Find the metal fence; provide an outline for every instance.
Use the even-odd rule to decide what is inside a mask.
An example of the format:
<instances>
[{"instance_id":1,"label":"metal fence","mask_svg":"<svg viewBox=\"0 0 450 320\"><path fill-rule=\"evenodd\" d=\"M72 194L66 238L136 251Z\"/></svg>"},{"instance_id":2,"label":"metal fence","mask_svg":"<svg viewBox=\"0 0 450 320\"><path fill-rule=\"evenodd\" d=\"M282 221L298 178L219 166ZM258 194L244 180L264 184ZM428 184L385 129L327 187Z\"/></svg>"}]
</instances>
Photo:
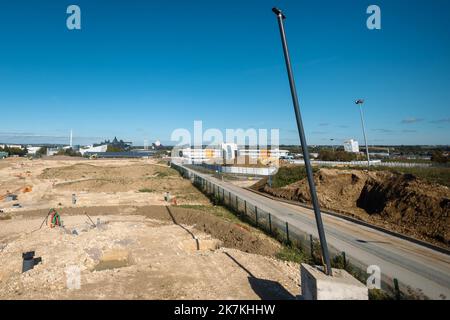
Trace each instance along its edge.
<instances>
[{"instance_id":1,"label":"metal fence","mask_svg":"<svg viewBox=\"0 0 450 320\"><path fill-rule=\"evenodd\" d=\"M403 167L410 168L414 167L425 168L436 166L436 165L431 163L397 162L383 162L380 160L370 160L370 165L373 167L381 166L382 167ZM368 165L367 161L331 161L313 160L310 162L314 165L325 166L361 166L365 167ZM293 164L304 165L304 160L290 160L289 162Z\"/></svg>"},{"instance_id":2,"label":"metal fence","mask_svg":"<svg viewBox=\"0 0 450 320\"><path fill-rule=\"evenodd\" d=\"M241 198L236 194L228 190L201 176L191 169L179 165L172 162L171 167L177 170L184 178L188 179L201 191L209 197L215 203L226 207L237 215L240 219L253 225L269 234L281 242L300 250L307 259L309 263L323 265L322 260L321 250L318 238L277 217L274 213L268 212L260 208L256 205L246 200ZM328 245L333 268L345 269L362 282L365 283L368 277L367 271L369 266L355 257L350 256L329 244ZM403 298L421 298L415 290L395 279L382 274L381 277L381 289L398 299Z\"/></svg>"},{"instance_id":3,"label":"metal fence","mask_svg":"<svg viewBox=\"0 0 450 320\"><path fill-rule=\"evenodd\" d=\"M198 164L192 165L198 167L203 168L217 172L234 174L258 176L268 176L276 173L277 169L276 167L247 167L231 166L227 166L211 164L201 163L203 164Z\"/></svg>"}]
</instances>

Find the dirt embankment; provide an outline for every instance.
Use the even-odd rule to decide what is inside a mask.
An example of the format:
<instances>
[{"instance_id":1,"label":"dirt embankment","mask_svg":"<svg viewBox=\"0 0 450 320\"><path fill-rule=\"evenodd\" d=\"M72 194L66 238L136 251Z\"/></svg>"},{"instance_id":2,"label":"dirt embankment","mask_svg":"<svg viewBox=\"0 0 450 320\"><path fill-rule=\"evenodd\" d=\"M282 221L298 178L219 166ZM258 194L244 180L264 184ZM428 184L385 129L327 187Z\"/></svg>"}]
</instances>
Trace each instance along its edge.
<instances>
[{"instance_id":1,"label":"dirt embankment","mask_svg":"<svg viewBox=\"0 0 450 320\"><path fill-rule=\"evenodd\" d=\"M154 219L163 220L169 220L178 224L189 225L200 231L211 235L221 241L225 247L236 249L240 250L244 252L268 256L275 256L279 251L281 247L277 242L264 235L254 233L251 229L244 226L227 221L213 215L198 211L194 209L179 207L174 207L150 206L148 207L137 207L135 213L141 215Z\"/></svg>"},{"instance_id":2,"label":"dirt embankment","mask_svg":"<svg viewBox=\"0 0 450 320\"><path fill-rule=\"evenodd\" d=\"M450 189L445 186L428 183L410 174L402 174L382 171L372 172L366 172L359 170L322 169L314 175L321 207L347 214L417 238L446 246L450 246ZM306 178L284 187L273 189L266 185L259 188L269 194L286 199L299 201L305 203L310 203L310 194Z\"/></svg>"}]
</instances>

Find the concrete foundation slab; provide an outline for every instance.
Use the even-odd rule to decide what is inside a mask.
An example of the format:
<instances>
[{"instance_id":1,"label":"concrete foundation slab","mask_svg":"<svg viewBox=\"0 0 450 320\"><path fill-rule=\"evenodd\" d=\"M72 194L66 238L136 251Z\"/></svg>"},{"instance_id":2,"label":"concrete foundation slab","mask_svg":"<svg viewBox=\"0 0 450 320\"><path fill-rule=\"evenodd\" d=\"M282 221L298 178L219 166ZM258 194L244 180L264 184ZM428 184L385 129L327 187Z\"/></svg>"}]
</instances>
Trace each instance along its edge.
<instances>
[{"instance_id":1,"label":"concrete foundation slab","mask_svg":"<svg viewBox=\"0 0 450 320\"><path fill-rule=\"evenodd\" d=\"M308 300L368 300L368 288L352 276L347 271L340 269L333 269L333 276L331 277L327 275L323 272L323 267L319 266L312 266L303 263L301 266L301 286L302 290L301 295L301 299Z\"/></svg>"}]
</instances>

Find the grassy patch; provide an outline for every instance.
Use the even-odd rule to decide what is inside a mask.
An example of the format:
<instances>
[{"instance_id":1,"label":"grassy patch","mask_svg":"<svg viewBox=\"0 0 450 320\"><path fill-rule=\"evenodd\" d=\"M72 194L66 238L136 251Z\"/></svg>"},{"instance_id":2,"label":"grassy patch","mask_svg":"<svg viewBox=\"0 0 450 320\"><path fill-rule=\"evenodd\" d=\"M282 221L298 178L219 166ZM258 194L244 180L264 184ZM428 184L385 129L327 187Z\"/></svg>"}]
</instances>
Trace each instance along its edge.
<instances>
[{"instance_id":1,"label":"grassy patch","mask_svg":"<svg viewBox=\"0 0 450 320\"><path fill-rule=\"evenodd\" d=\"M189 205L180 205L179 207L187 208L205 212L210 213L225 220L236 224L242 226L246 229L252 232L261 233L273 238L273 235L271 235L262 230L255 227L251 224L243 221L231 211L224 207L220 206ZM309 262L307 255L300 249L294 246L285 244L285 243L279 241L281 245L281 249L275 256L278 260L297 262L295 263Z\"/></svg>"},{"instance_id":2,"label":"grassy patch","mask_svg":"<svg viewBox=\"0 0 450 320\"><path fill-rule=\"evenodd\" d=\"M177 171L176 171L172 169L168 169L158 168L158 170L156 174L156 178L163 178L176 175L178 174Z\"/></svg>"},{"instance_id":3,"label":"grassy patch","mask_svg":"<svg viewBox=\"0 0 450 320\"><path fill-rule=\"evenodd\" d=\"M306 178L306 171L304 166L287 166L285 167L280 167L277 173L273 176L272 181L272 188L278 188L283 187L290 184L303 179ZM319 169L313 167L313 172L315 172Z\"/></svg>"},{"instance_id":4,"label":"grassy patch","mask_svg":"<svg viewBox=\"0 0 450 320\"><path fill-rule=\"evenodd\" d=\"M386 292L382 290L378 289L369 289L369 300L393 300L393 297Z\"/></svg>"},{"instance_id":5,"label":"grassy patch","mask_svg":"<svg viewBox=\"0 0 450 320\"><path fill-rule=\"evenodd\" d=\"M150 193L155 191L152 189L147 188L143 188L138 190L140 191L138 192L145 193Z\"/></svg>"},{"instance_id":6,"label":"grassy patch","mask_svg":"<svg viewBox=\"0 0 450 320\"><path fill-rule=\"evenodd\" d=\"M284 261L290 261L298 263L308 262L310 260L303 251L296 247L295 246L283 245L281 250L280 250L276 256L276 258L277 258Z\"/></svg>"},{"instance_id":7,"label":"grassy patch","mask_svg":"<svg viewBox=\"0 0 450 320\"><path fill-rule=\"evenodd\" d=\"M179 207L198 210L199 211L206 212L214 215L231 222L238 224L243 224L241 220L234 214L230 211L224 207L220 206L216 206L196 205L190 205L187 204L183 205L179 205Z\"/></svg>"},{"instance_id":8,"label":"grassy patch","mask_svg":"<svg viewBox=\"0 0 450 320\"><path fill-rule=\"evenodd\" d=\"M0 220L11 220L12 218L12 216L8 214L6 215L4 215L0 216Z\"/></svg>"}]
</instances>

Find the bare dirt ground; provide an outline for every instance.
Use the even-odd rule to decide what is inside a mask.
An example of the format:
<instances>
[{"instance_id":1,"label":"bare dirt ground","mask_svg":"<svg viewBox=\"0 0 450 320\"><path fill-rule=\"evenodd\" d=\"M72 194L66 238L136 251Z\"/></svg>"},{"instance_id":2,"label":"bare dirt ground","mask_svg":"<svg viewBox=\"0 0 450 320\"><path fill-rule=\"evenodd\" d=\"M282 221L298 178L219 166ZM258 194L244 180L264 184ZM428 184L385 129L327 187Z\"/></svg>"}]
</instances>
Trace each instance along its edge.
<instances>
[{"instance_id":1,"label":"bare dirt ground","mask_svg":"<svg viewBox=\"0 0 450 320\"><path fill-rule=\"evenodd\" d=\"M205 197L174 171L151 160L110 160L94 161L9 159L0 163L0 195L9 190L18 195L18 200L6 202L0 199L0 206L6 213L0 213L0 299L269 299L291 299L300 293L299 264L282 261L274 258L281 248L279 243L247 225L227 220L210 213L213 208ZM43 260L31 270L22 274L22 253L35 250L35 256ZM64 227L51 228L44 220L50 207L55 207L61 215ZM171 205L163 200L166 190L177 198L178 204L194 205L190 208ZM77 205L71 203L71 193L77 193ZM12 203L21 203L23 208L13 208Z\"/></svg>"},{"instance_id":2,"label":"bare dirt ground","mask_svg":"<svg viewBox=\"0 0 450 320\"><path fill-rule=\"evenodd\" d=\"M25 210L41 208L72 206L72 193L76 194L77 206L97 206L131 204L146 205L158 204L163 206L165 192L170 192L171 196L176 198L177 204L208 204L208 200L192 186L190 182L179 176L177 172L163 165L158 165L155 160L41 160L28 160L20 159L9 159L0 161L3 167L0 171L0 196L10 192L18 196L18 201L0 202L0 210L9 211L15 203L19 203Z\"/></svg>"},{"instance_id":3,"label":"bare dirt ground","mask_svg":"<svg viewBox=\"0 0 450 320\"><path fill-rule=\"evenodd\" d=\"M315 180L320 204L325 208L353 216L401 233L405 234L446 247L450 247L450 189L445 186L426 182L410 174L402 174L384 171L373 171L330 169L321 168L315 175ZM306 203L310 203L310 195L306 178L284 187L274 189L263 185L263 191L275 196L291 200L295 200Z\"/></svg>"}]
</instances>

